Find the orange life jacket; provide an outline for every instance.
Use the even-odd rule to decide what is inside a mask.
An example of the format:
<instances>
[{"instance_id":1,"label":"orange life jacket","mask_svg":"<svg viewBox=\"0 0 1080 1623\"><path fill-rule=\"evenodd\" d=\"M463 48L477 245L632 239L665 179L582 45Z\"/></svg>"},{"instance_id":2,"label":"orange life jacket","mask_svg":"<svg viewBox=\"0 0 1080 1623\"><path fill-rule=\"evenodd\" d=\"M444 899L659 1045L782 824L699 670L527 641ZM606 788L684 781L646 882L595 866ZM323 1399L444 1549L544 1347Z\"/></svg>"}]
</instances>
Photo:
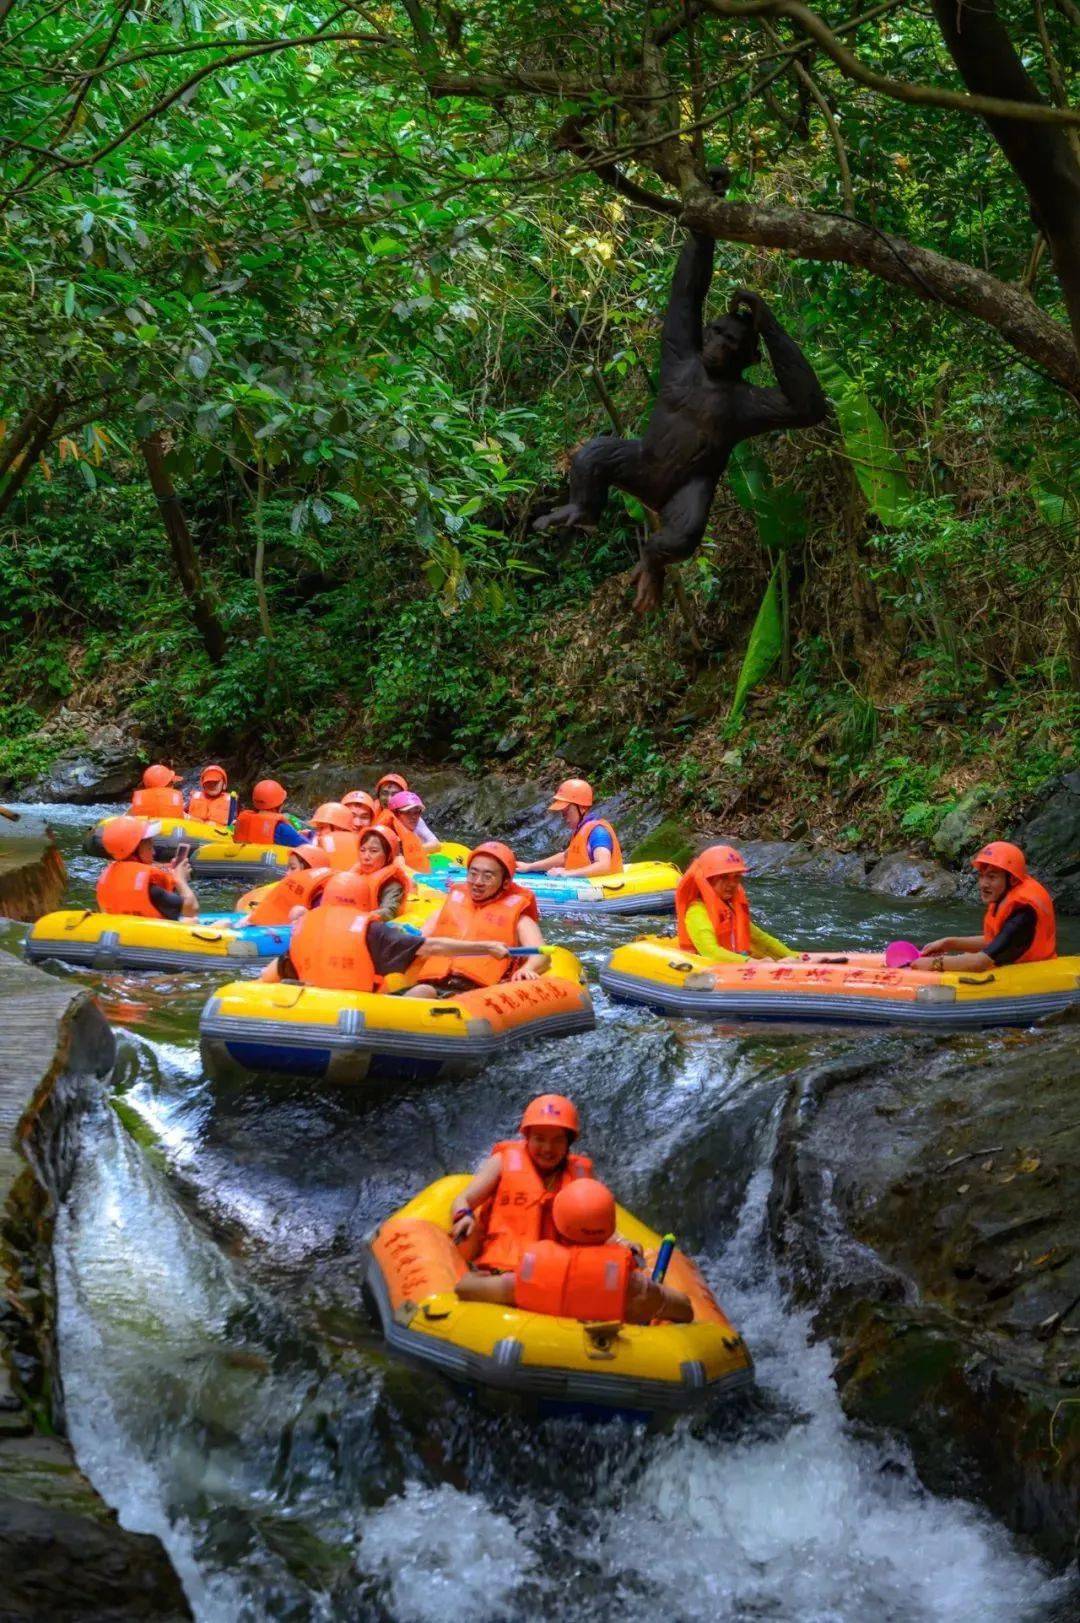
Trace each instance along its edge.
<instances>
[{"instance_id":1,"label":"orange life jacket","mask_svg":"<svg viewBox=\"0 0 1080 1623\"><path fill-rule=\"evenodd\" d=\"M130 810L132 814L155 818L181 818L185 816L183 794L176 788L137 788L133 794Z\"/></svg>"},{"instance_id":2,"label":"orange life jacket","mask_svg":"<svg viewBox=\"0 0 1080 1623\"><path fill-rule=\"evenodd\" d=\"M550 1188L546 1186L522 1139L497 1142L490 1153L501 1156L502 1169L498 1184L487 1208L487 1224L484 1245L475 1263L479 1266L507 1271L515 1268L523 1248L532 1242L555 1239L556 1232L551 1214L551 1206L555 1196L564 1185L573 1179L592 1176L593 1164L585 1155L569 1154L563 1168Z\"/></svg>"},{"instance_id":3,"label":"orange life jacket","mask_svg":"<svg viewBox=\"0 0 1080 1623\"><path fill-rule=\"evenodd\" d=\"M570 1245L542 1240L524 1248L515 1271L514 1304L518 1309L587 1321L625 1321L630 1278L634 1268L634 1259L628 1247L611 1242L598 1246Z\"/></svg>"},{"instance_id":4,"label":"orange life jacket","mask_svg":"<svg viewBox=\"0 0 1080 1623\"><path fill-rule=\"evenodd\" d=\"M1031 946L1016 962L1022 963L1044 961L1056 956L1056 928L1054 904L1049 894L1042 885L1029 876L1012 887L999 903L990 905L985 911L983 923L983 940L989 946L1007 920L1020 906L1031 906L1036 914L1036 930Z\"/></svg>"},{"instance_id":5,"label":"orange life jacket","mask_svg":"<svg viewBox=\"0 0 1080 1623\"><path fill-rule=\"evenodd\" d=\"M299 979L303 983L329 989L363 993L375 992L378 979L366 939L368 916L352 908L337 905L320 907L305 914L293 932L289 954Z\"/></svg>"},{"instance_id":6,"label":"orange life jacket","mask_svg":"<svg viewBox=\"0 0 1080 1623\"><path fill-rule=\"evenodd\" d=\"M246 807L239 812L233 830L233 839L238 843L248 843L264 845L271 845L275 843L275 833L280 822L284 820L281 811L262 812Z\"/></svg>"},{"instance_id":7,"label":"orange life jacket","mask_svg":"<svg viewBox=\"0 0 1080 1623\"><path fill-rule=\"evenodd\" d=\"M391 883L398 883L404 886L406 897L415 890L413 877L402 861L394 861L369 874L363 873L358 869L352 870L357 878L363 881L366 891L365 900L360 904L365 911L373 912L379 907L381 894L384 888Z\"/></svg>"},{"instance_id":8,"label":"orange life jacket","mask_svg":"<svg viewBox=\"0 0 1080 1623\"><path fill-rule=\"evenodd\" d=\"M332 829L320 829L316 834L314 843L318 845L325 855L327 865L336 872L343 872L354 867L359 858L359 848L360 836L355 832Z\"/></svg>"},{"instance_id":9,"label":"orange life jacket","mask_svg":"<svg viewBox=\"0 0 1080 1623\"><path fill-rule=\"evenodd\" d=\"M696 872L696 863L692 863L680 880L675 893L678 939L683 950L693 952L697 951L686 925L686 912L693 902L700 900L705 906L719 946L731 952L747 953L751 951L751 920L749 904L743 885L739 885L730 904L722 900L711 883Z\"/></svg>"},{"instance_id":10,"label":"orange life jacket","mask_svg":"<svg viewBox=\"0 0 1080 1623\"><path fill-rule=\"evenodd\" d=\"M288 871L281 880L272 886L268 894L260 899L248 914L246 922L257 925L278 925L287 923L293 910L299 906L309 910L332 875L332 871L328 866L315 869L300 869Z\"/></svg>"},{"instance_id":11,"label":"orange life jacket","mask_svg":"<svg viewBox=\"0 0 1080 1623\"><path fill-rule=\"evenodd\" d=\"M606 830L612 840L613 846L611 868L607 871L613 873L620 872L623 867L621 848L613 827L606 819L590 818L587 822L580 824L571 839L566 851L563 865L568 869L572 869L588 866L592 860L589 855L588 841L592 833L597 830Z\"/></svg>"},{"instance_id":12,"label":"orange life jacket","mask_svg":"<svg viewBox=\"0 0 1080 1623\"><path fill-rule=\"evenodd\" d=\"M401 855L406 864L415 871L425 873L430 871L430 858L419 835L388 809L384 808L374 817L372 826L386 826L399 836L401 844Z\"/></svg>"},{"instance_id":13,"label":"orange life jacket","mask_svg":"<svg viewBox=\"0 0 1080 1623\"><path fill-rule=\"evenodd\" d=\"M163 917L150 898L150 885L155 885L174 893L177 888L175 877L168 869L134 860L123 860L110 863L99 876L96 887L96 896L99 909L106 913L155 918Z\"/></svg>"},{"instance_id":14,"label":"orange life jacket","mask_svg":"<svg viewBox=\"0 0 1080 1623\"><path fill-rule=\"evenodd\" d=\"M208 796L200 790L192 793L188 802L187 814L190 818L228 826L232 798L231 793L227 791L215 796Z\"/></svg>"},{"instance_id":15,"label":"orange life jacket","mask_svg":"<svg viewBox=\"0 0 1080 1623\"><path fill-rule=\"evenodd\" d=\"M516 945L518 921L524 916L538 919L537 901L533 894L513 884L507 885L491 900L480 905L474 903L465 883L450 885L447 897L431 929L432 935L470 941L483 940L500 942L508 946ZM491 986L506 977L513 968L512 960L483 957L438 957L425 957L422 967L423 981L436 981L455 974L462 974L480 986Z\"/></svg>"}]
</instances>

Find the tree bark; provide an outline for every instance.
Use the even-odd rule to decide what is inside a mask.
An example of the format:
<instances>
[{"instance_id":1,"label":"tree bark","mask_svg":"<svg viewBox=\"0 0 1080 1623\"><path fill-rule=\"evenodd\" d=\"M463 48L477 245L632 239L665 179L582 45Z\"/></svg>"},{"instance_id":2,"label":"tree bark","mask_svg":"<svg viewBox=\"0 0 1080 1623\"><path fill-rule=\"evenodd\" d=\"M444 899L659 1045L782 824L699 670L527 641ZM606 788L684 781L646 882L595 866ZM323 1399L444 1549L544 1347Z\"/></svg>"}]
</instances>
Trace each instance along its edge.
<instances>
[{"instance_id":1,"label":"tree bark","mask_svg":"<svg viewBox=\"0 0 1080 1623\"><path fill-rule=\"evenodd\" d=\"M1080 167L1074 142L1067 127L987 116L986 122L1029 197L1034 222L1045 234L1070 317L1075 347L1080 354ZM932 7L948 49L966 85L973 92L1046 105L1035 83L1029 76L996 9L996 0L932 0Z\"/></svg>"},{"instance_id":2,"label":"tree bark","mask_svg":"<svg viewBox=\"0 0 1080 1623\"><path fill-rule=\"evenodd\" d=\"M226 637L204 581L200 562L182 509L165 462L166 451L162 431L157 431L140 442L151 486L159 506L176 569L195 624L198 629L208 656L213 663L219 664L226 654Z\"/></svg>"},{"instance_id":3,"label":"tree bark","mask_svg":"<svg viewBox=\"0 0 1080 1623\"><path fill-rule=\"evenodd\" d=\"M65 388L59 383L43 394L20 422L5 450L0 469L0 476L7 474L6 482L0 492L0 516L6 511L50 440L65 400Z\"/></svg>"}]
</instances>

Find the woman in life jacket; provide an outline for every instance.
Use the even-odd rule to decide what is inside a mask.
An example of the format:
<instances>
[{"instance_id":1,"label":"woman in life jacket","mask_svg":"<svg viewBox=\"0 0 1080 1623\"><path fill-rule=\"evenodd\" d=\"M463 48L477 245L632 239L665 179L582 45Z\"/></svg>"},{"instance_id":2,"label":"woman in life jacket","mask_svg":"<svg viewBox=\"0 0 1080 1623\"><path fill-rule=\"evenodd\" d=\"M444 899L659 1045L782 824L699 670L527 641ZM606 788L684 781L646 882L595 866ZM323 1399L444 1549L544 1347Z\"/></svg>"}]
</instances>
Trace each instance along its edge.
<instances>
[{"instance_id":1,"label":"woman in life jacket","mask_svg":"<svg viewBox=\"0 0 1080 1623\"><path fill-rule=\"evenodd\" d=\"M285 874L249 911L245 923L251 925L278 925L293 922L318 904L325 886L333 874L320 847L312 844L295 847L289 853Z\"/></svg>"},{"instance_id":2,"label":"woman in life jacket","mask_svg":"<svg viewBox=\"0 0 1080 1623\"><path fill-rule=\"evenodd\" d=\"M425 935L449 938L454 944L447 954L430 958L405 995L417 997L451 996L508 979L534 979L547 972L548 961L544 954L536 900L532 893L513 883L516 865L513 853L499 842L484 842L469 854L465 881L450 885L443 908L423 926ZM498 940L505 949L501 957L487 961L474 956L462 957L460 945L483 938ZM524 947L534 950L520 959L507 958L505 948Z\"/></svg>"},{"instance_id":3,"label":"woman in life jacket","mask_svg":"<svg viewBox=\"0 0 1080 1623\"><path fill-rule=\"evenodd\" d=\"M341 803L349 808L352 814L354 830L359 834L372 825L381 809L378 801L362 789L352 789L342 796Z\"/></svg>"},{"instance_id":4,"label":"woman in life jacket","mask_svg":"<svg viewBox=\"0 0 1080 1623\"><path fill-rule=\"evenodd\" d=\"M752 920L748 901L741 879L748 870L741 854L732 847L717 845L706 849L690 865L676 888L675 899L678 940L682 948L712 961L732 962L748 956L757 959L780 959L795 956L791 949L759 928Z\"/></svg>"},{"instance_id":5,"label":"woman in life jacket","mask_svg":"<svg viewBox=\"0 0 1080 1623\"><path fill-rule=\"evenodd\" d=\"M311 831L302 827L285 809L287 790L277 780L265 779L256 783L252 791L252 807L242 809L237 816L233 831L233 839L238 843L246 843L295 847L312 842Z\"/></svg>"},{"instance_id":6,"label":"woman in life jacket","mask_svg":"<svg viewBox=\"0 0 1080 1623\"><path fill-rule=\"evenodd\" d=\"M399 914L415 887L412 876L401 855L401 843L394 830L384 825L370 828L359 836L359 858L352 872L364 880L366 895L362 905L366 911L375 912L384 920L390 920Z\"/></svg>"},{"instance_id":7,"label":"woman in life jacket","mask_svg":"<svg viewBox=\"0 0 1080 1623\"><path fill-rule=\"evenodd\" d=\"M401 841L403 858L410 868L418 872L430 872L429 853L439 848L439 842L423 822L422 815L424 804L420 796L411 790L397 792L391 796L388 806L377 821L393 828Z\"/></svg>"},{"instance_id":8,"label":"woman in life jacket","mask_svg":"<svg viewBox=\"0 0 1080 1623\"><path fill-rule=\"evenodd\" d=\"M182 818L185 814L183 795L177 786L180 780L172 769L162 764L153 764L144 769L140 787L134 791L130 811L134 815L150 818Z\"/></svg>"},{"instance_id":9,"label":"woman in life jacket","mask_svg":"<svg viewBox=\"0 0 1080 1623\"><path fill-rule=\"evenodd\" d=\"M165 866L155 863L154 838L160 831L160 826L141 817L123 816L110 820L102 830L102 843L112 860L98 878L96 890L98 906L105 913L174 920L197 918L198 903L190 884L190 865L185 857Z\"/></svg>"},{"instance_id":10,"label":"woman in life jacket","mask_svg":"<svg viewBox=\"0 0 1080 1623\"><path fill-rule=\"evenodd\" d=\"M1056 956L1056 925L1054 904L1048 892L1028 872L1023 850L1010 842L994 841L985 846L972 861L978 875L978 891L985 908L982 933L972 937L946 937L929 943L909 968L936 973L949 972L985 971L1011 964L1046 961Z\"/></svg>"},{"instance_id":11,"label":"woman in life jacket","mask_svg":"<svg viewBox=\"0 0 1080 1623\"><path fill-rule=\"evenodd\" d=\"M212 764L203 768L200 775L200 788L189 796L186 814L191 818L229 827L235 820L237 811L236 796L228 792L228 781L226 771L218 765Z\"/></svg>"},{"instance_id":12,"label":"woman in life jacket","mask_svg":"<svg viewBox=\"0 0 1080 1623\"><path fill-rule=\"evenodd\" d=\"M293 932L288 951L262 971L262 981L297 981L322 988L366 994L377 992L388 975L405 973L416 960L453 949L481 955L505 953L505 948L495 941L470 942L463 950L457 942L406 933L365 910L367 883L365 876L348 872L334 874L325 885L320 905L302 915Z\"/></svg>"},{"instance_id":13,"label":"woman in life jacket","mask_svg":"<svg viewBox=\"0 0 1080 1623\"><path fill-rule=\"evenodd\" d=\"M621 848L613 826L593 812L594 792L587 780L573 778L560 784L548 810L559 814L570 834L570 839L564 848L545 858L518 865L521 872L545 872L583 878L620 873L623 867Z\"/></svg>"},{"instance_id":14,"label":"woman in life jacket","mask_svg":"<svg viewBox=\"0 0 1080 1623\"><path fill-rule=\"evenodd\" d=\"M452 1236L457 1244L469 1247L472 1267L493 1270L513 1270L525 1244L557 1238L550 1210L559 1191L576 1180L590 1177L593 1169L589 1157L571 1152L580 1131L580 1119L574 1103L564 1095L546 1094L532 1099L522 1115L519 1138L495 1143L452 1211Z\"/></svg>"},{"instance_id":15,"label":"woman in life jacket","mask_svg":"<svg viewBox=\"0 0 1080 1623\"><path fill-rule=\"evenodd\" d=\"M532 1312L589 1321L646 1325L658 1320L686 1323L693 1320L693 1307L686 1294L651 1279L635 1250L616 1238L616 1208L612 1192L599 1181L587 1177L566 1186L553 1198L551 1213L556 1237L526 1243L513 1270L491 1275L470 1271L459 1280L454 1290L462 1300L491 1302Z\"/></svg>"}]
</instances>

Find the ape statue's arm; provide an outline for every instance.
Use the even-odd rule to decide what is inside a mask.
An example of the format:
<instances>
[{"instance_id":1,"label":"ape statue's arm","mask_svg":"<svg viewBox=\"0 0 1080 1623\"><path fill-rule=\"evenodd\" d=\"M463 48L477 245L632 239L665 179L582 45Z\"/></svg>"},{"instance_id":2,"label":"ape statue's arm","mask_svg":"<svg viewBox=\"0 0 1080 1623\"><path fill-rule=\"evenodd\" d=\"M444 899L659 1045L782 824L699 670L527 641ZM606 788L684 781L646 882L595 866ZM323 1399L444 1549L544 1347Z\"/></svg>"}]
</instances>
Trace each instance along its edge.
<instances>
[{"instance_id":1,"label":"ape statue's arm","mask_svg":"<svg viewBox=\"0 0 1080 1623\"><path fill-rule=\"evenodd\" d=\"M772 429L813 426L823 420L827 412L827 400L814 371L798 345L783 329L761 296L741 288L732 297L731 306L733 310L739 305L748 308L767 350L779 388L752 387L745 418L740 425L739 439L746 438Z\"/></svg>"},{"instance_id":2,"label":"ape statue's arm","mask_svg":"<svg viewBox=\"0 0 1080 1623\"><path fill-rule=\"evenodd\" d=\"M682 248L673 279L670 297L661 335L661 377L670 366L700 354L703 340L703 308L712 277L715 247L715 239L691 232Z\"/></svg>"}]
</instances>

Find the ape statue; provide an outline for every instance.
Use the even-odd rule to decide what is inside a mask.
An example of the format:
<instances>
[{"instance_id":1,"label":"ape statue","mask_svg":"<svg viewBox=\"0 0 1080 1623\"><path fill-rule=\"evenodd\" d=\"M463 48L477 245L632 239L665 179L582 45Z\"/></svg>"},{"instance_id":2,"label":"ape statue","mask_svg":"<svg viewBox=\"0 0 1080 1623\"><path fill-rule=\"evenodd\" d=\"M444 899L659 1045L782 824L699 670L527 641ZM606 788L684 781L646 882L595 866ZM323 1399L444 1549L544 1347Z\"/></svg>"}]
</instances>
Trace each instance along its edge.
<instances>
[{"instance_id":1,"label":"ape statue","mask_svg":"<svg viewBox=\"0 0 1080 1623\"><path fill-rule=\"evenodd\" d=\"M571 464L568 504L536 520L532 528L595 528L612 485L631 494L657 513L662 524L646 543L634 577L637 583L635 608L641 613L660 603L666 566L689 557L701 542L716 487L736 443L775 429L812 426L823 420L828 405L812 367L760 296L743 288L733 292L726 315L703 325L703 307L713 272L714 240L691 233L680 254L662 333L659 393L643 438L630 440L611 435L595 436L579 448ZM764 340L779 388L758 387L744 380L742 373L761 359L759 336Z\"/></svg>"}]
</instances>

